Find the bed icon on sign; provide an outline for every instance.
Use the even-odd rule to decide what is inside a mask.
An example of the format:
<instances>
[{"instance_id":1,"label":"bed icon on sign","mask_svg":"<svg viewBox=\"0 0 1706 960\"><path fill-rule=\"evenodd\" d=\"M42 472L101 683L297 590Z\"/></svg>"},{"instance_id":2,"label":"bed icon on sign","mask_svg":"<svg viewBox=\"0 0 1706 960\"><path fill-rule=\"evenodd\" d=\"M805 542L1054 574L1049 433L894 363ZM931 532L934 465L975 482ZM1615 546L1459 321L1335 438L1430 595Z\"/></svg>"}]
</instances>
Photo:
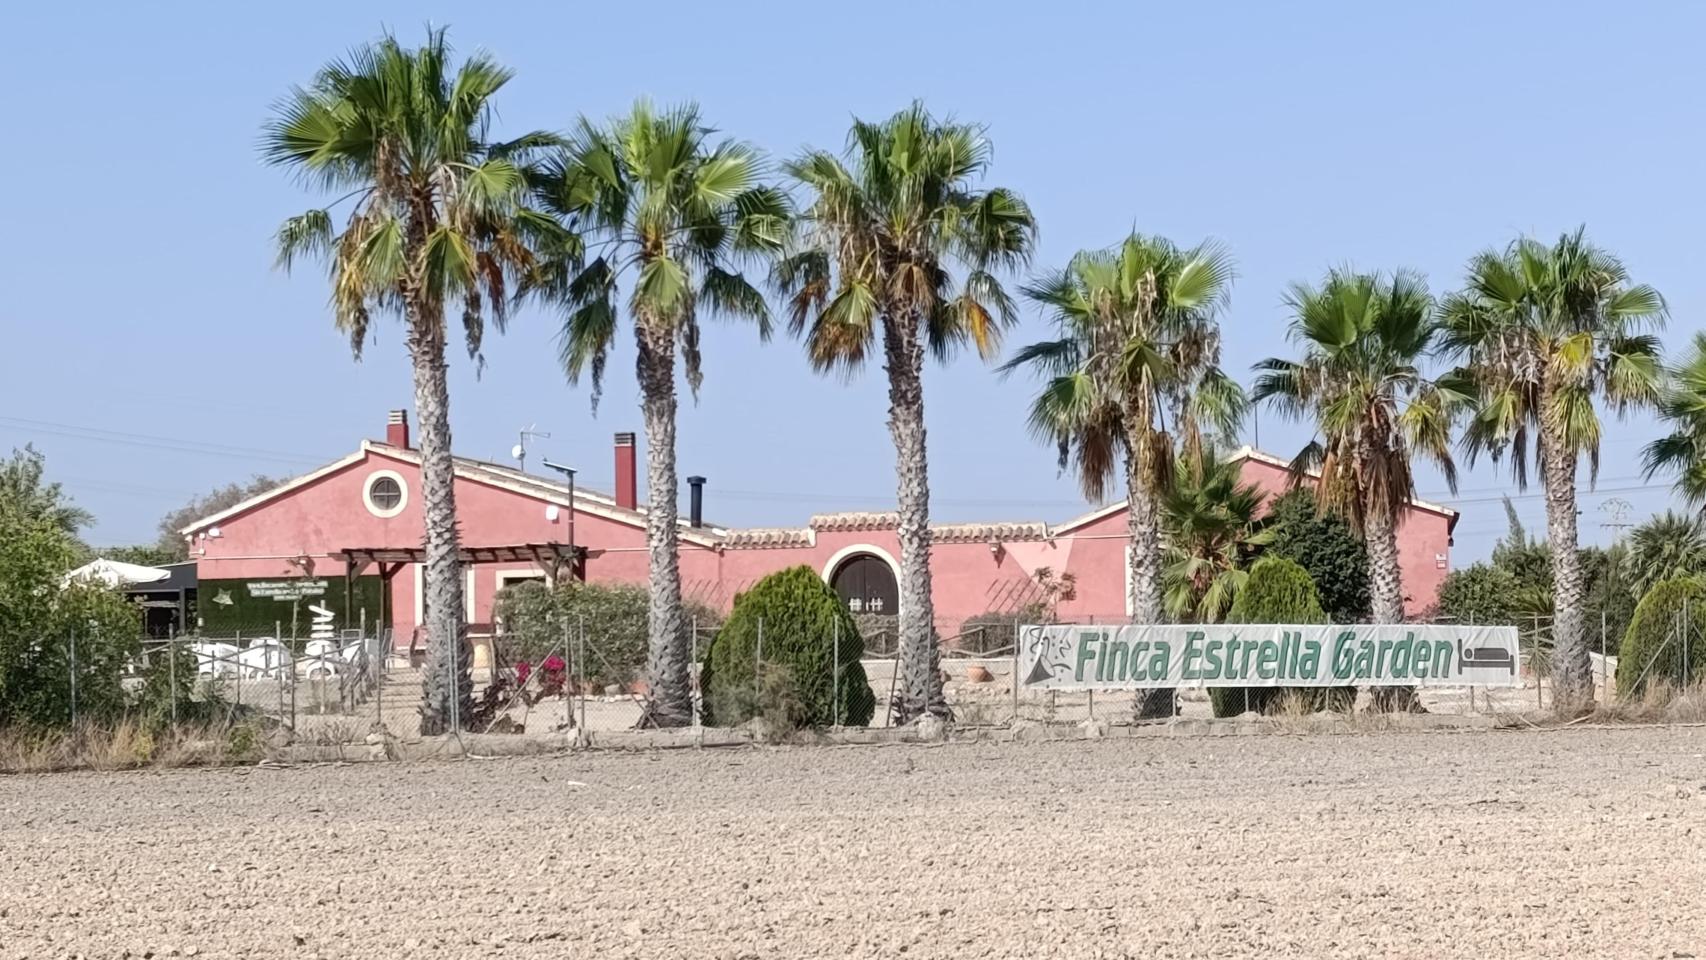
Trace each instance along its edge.
<instances>
[{"instance_id":1,"label":"bed icon on sign","mask_svg":"<svg viewBox=\"0 0 1706 960\"><path fill-rule=\"evenodd\" d=\"M1482 647L1466 648L1463 640L1460 636L1456 642L1458 657L1462 669L1500 669L1515 675L1516 669L1515 657L1508 651L1500 647Z\"/></svg>"}]
</instances>

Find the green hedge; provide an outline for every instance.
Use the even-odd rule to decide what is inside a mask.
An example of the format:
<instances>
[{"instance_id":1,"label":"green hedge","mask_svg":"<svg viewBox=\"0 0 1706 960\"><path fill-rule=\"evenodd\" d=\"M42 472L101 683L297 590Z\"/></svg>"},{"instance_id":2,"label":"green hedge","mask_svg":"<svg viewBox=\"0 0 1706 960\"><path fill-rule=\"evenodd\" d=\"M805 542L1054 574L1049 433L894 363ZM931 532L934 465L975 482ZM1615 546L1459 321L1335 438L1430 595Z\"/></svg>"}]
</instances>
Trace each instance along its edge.
<instances>
[{"instance_id":1,"label":"green hedge","mask_svg":"<svg viewBox=\"0 0 1706 960\"><path fill-rule=\"evenodd\" d=\"M1254 564L1225 621L1236 624L1324 624L1332 622L1321 605L1314 581L1306 569L1290 558L1269 556ZM1211 703L1215 717L1236 716L1246 711L1273 712L1288 695L1307 698L1313 710L1330 706L1345 710L1354 699L1355 688L1216 687L1209 690Z\"/></svg>"},{"instance_id":2,"label":"green hedge","mask_svg":"<svg viewBox=\"0 0 1706 960\"><path fill-rule=\"evenodd\" d=\"M1640 696L1647 687L1659 682L1683 686L1684 641L1688 648L1688 684L1697 683L1706 678L1706 584L1696 577L1659 582L1642 597L1622 641L1616 678L1619 698Z\"/></svg>"},{"instance_id":3,"label":"green hedge","mask_svg":"<svg viewBox=\"0 0 1706 960\"><path fill-rule=\"evenodd\" d=\"M629 584L592 584L569 580L561 583L553 590L540 581L522 581L500 590L494 601L494 619L498 621L497 647L500 661L509 665L523 660L535 664L554 653L571 662L581 649L580 631L584 629L585 663L573 667L572 675L600 686L612 684L625 686L644 676L649 646L649 593L645 587ZM703 626L717 622L720 615L700 604L687 602L685 611L689 624Z\"/></svg>"},{"instance_id":4,"label":"green hedge","mask_svg":"<svg viewBox=\"0 0 1706 960\"><path fill-rule=\"evenodd\" d=\"M837 594L810 567L798 566L769 575L735 599L732 612L712 642L701 676L705 723L731 726L761 715L776 724L792 727L822 727L837 722L855 727L868 724L875 710L875 699L862 666L863 641L855 621ZM832 702L835 689L839 688L839 704Z\"/></svg>"}]
</instances>

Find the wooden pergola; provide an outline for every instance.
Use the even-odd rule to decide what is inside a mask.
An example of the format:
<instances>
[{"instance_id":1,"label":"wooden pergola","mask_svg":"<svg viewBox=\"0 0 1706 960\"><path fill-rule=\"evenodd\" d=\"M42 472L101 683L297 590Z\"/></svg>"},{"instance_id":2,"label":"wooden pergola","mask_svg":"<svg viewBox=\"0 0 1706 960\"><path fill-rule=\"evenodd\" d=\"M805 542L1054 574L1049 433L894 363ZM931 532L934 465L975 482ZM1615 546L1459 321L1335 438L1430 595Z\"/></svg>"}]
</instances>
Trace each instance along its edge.
<instances>
[{"instance_id":1,"label":"wooden pergola","mask_svg":"<svg viewBox=\"0 0 1706 960\"><path fill-rule=\"evenodd\" d=\"M574 579L584 580L588 549L561 543L538 543L513 545L460 548L457 561L463 566L478 564L534 562L545 572L550 583L556 583L566 570ZM381 580L379 622L384 623L387 613L385 605L389 597L391 584L396 574L410 564L426 563L425 548L353 547L336 551L333 556L343 559L345 567L345 622L350 618L349 603L355 579L370 566L376 566Z\"/></svg>"}]
</instances>

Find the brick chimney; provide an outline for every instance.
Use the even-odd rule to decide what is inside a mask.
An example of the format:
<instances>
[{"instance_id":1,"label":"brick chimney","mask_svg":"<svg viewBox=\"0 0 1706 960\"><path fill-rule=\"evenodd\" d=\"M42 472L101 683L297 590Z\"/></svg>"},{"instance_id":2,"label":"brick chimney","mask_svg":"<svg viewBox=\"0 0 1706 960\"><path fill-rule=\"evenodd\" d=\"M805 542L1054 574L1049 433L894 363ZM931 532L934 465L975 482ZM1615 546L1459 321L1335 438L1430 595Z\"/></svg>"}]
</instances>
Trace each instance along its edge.
<instances>
[{"instance_id":1,"label":"brick chimney","mask_svg":"<svg viewBox=\"0 0 1706 960\"><path fill-rule=\"evenodd\" d=\"M386 431L386 443L392 446L406 449L410 447L410 433L407 410L390 410Z\"/></svg>"},{"instance_id":2,"label":"brick chimney","mask_svg":"<svg viewBox=\"0 0 1706 960\"><path fill-rule=\"evenodd\" d=\"M630 510L637 509L637 484L635 434L631 432L620 432L615 435L614 443L615 459L615 499L617 507Z\"/></svg>"}]
</instances>

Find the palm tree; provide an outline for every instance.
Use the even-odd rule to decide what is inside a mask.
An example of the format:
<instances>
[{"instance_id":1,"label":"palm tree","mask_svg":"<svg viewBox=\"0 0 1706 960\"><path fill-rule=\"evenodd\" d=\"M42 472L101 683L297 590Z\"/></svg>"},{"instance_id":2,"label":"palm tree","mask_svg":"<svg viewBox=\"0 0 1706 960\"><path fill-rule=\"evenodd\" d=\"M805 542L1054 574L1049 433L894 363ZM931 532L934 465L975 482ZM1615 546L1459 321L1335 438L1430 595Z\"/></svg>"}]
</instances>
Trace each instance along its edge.
<instances>
[{"instance_id":1,"label":"palm tree","mask_svg":"<svg viewBox=\"0 0 1706 960\"><path fill-rule=\"evenodd\" d=\"M1318 470L1315 492L1319 509L1341 514L1363 539L1369 560L1372 617L1376 623L1403 623L1405 606L1395 531L1403 509L1415 493L1412 460L1418 454L1435 461L1454 490L1455 471L1449 448L1454 397L1423 376L1420 365L1438 334L1433 301L1421 277L1402 270L1389 277L1333 270L1319 288L1294 283L1285 300L1292 313L1288 337L1301 348L1301 360L1271 358L1258 363L1253 399L1268 402L1286 416L1312 419L1317 436L1292 461L1294 477ZM1378 709L1417 707L1411 688L1376 688L1374 702Z\"/></svg>"},{"instance_id":2,"label":"palm tree","mask_svg":"<svg viewBox=\"0 0 1706 960\"><path fill-rule=\"evenodd\" d=\"M1706 518L1667 511L1636 527L1631 531L1623 561L1625 575L1636 598L1643 596L1651 587L1663 581L1696 576L1706 572Z\"/></svg>"},{"instance_id":3,"label":"palm tree","mask_svg":"<svg viewBox=\"0 0 1706 960\"><path fill-rule=\"evenodd\" d=\"M1698 508L1706 505L1706 333L1695 333L1691 343L1691 350L1672 372L1658 403L1660 415L1673 426L1670 434L1649 444L1644 451L1645 476L1649 480L1660 470L1677 474L1676 489L1690 506Z\"/></svg>"},{"instance_id":4,"label":"palm tree","mask_svg":"<svg viewBox=\"0 0 1706 960\"><path fill-rule=\"evenodd\" d=\"M996 355L1001 330L1016 320L1015 308L995 272L1027 264L1037 235L1034 217L1022 199L1006 188L978 189L976 183L990 163L991 146L981 126L934 119L917 103L880 123L854 121L845 157L811 149L787 165L787 172L808 190L810 202L803 214L804 247L779 263L773 279L790 301L790 329L804 336L809 360L818 371L856 372L880 344L889 383L889 425L897 460L898 538L901 552L900 653L904 683L895 718L906 723L925 714L948 716L940 678L931 592L929 506L922 372L926 349L942 362L968 342L985 359ZM963 267L963 279L957 283L949 268Z\"/></svg>"},{"instance_id":5,"label":"palm tree","mask_svg":"<svg viewBox=\"0 0 1706 960\"><path fill-rule=\"evenodd\" d=\"M1222 459L1213 444L1205 445L1201 455L1186 457L1170 489L1161 495L1161 512L1165 538L1163 575L1166 613L1180 622L1219 623L1248 579L1248 565L1259 549L1272 541L1278 531L1261 527L1261 517L1265 496L1256 484L1243 484L1240 462Z\"/></svg>"},{"instance_id":6,"label":"palm tree","mask_svg":"<svg viewBox=\"0 0 1706 960\"><path fill-rule=\"evenodd\" d=\"M1531 444L1545 494L1554 589L1554 687L1557 709L1567 714L1592 706L1592 674L1583 620L1584 579L1577 547L1577 477L1579 457L1588 455L1590 484L1597 478L1601 427L1594 400L1601 397L1618 413L1657 402L1662 381L1659 340L1648 331L1661 327L1667 314L1663 297L1649 285L1632 285L1626 268L1615 256L1591 244L1581 228L1550 245L1522 237L1504 250L1483 252L1470 262L1466 288L1442 304L1445 352L1463 364L1452 376L1458 391L1474 399L1463 441L1471 459L1484 452L1495 459L1508 455L1518 487L1526 487Z\"/></svg>"},{"instance_id":7,"label":"palm tree","mask_svg":"<svg viewBox=\"0 0 1706 960\"><path fill-rule=\"evenodd\" d=\"M502 330L510 282L534 264L537 250L569 248L574 240L552 220L526 206L523 164L530 152L552 140L539 132L502 144L488 140L492 99L512 73L480 52L455 65L443 30L434 30L418 49L405 49L390 35L322 68L308 87L295 88L279 102L264 129L260 151L268 163L292 169L308 186L342 194L333 202L286 220L277 235L279 265L288 270L299 256L312 255L330 260L334 321L359 359L374 312L400 315L412 364L420 445L429 659L423 682L422 733L442 733L467 715L471 692L455 503L446 375L447 305L459 308L469 355L478 357L486 319ZM349 203L341 230L333 225L333 208Z\"/></svg>"},{"instance_id":8,"label":"palm tree","mask_svg":"<svg viewBox=\"0 0 1706 960\"><path fill-rule=\"evenodd\" d=\"M1062 470L1075 465L1086 498L1101 501L1123 460L1128 507L1128 609L1135 623L1165 623L1160 503L1170 484L1176 443L1193 456L1200 452L1202 425L1227 433L1235 431L1245 403L1242 389L1220 370L1218 315L1228 299L1233 272L1229 255L1212 242L1181 250L1165 239L1132 233L1116 249L1079 252L1065 269L1043 277L1025 289L1025 295L1049 311L1060 337L1022 348L1002 369L1031 368L1045 381L1029 415L1034 433L1058 445ZM1176 709L1175 691L1160 688L1137 697L1135 708L1138 718L1171 717Z\"/></svg>"},{"instance_id":9,"label":"palm tree","mask_svg":"<svg viewBox=\"0 0 1706 960\"><path fill-rule=\"evenodd\" d=\"M634 332L647 445L648 500L646 518L650 573L648 681L651 698L640 724L647 726L682 726L691 723L690 648L682 602L678 557L678 480L676 462L677 350L694 397L701 386L700 312L756 321L761 339L769 336L770 316L763 296L737 269L781 249L790 216L785 194L762 181L764 166L754 147L731 140L716 141L693 104L660 113L641 100L627 114L601 126L582 118L561 155L542 163L535 186L543 207L578 224L596 254L589 262L561 261L537 272L528 291L560 306L565 315L560 356L571 384L590 373L594 410L601 394L607 358L619 332L619 288L627 281L626 311Z\"/></svg>"}]
</instances>

